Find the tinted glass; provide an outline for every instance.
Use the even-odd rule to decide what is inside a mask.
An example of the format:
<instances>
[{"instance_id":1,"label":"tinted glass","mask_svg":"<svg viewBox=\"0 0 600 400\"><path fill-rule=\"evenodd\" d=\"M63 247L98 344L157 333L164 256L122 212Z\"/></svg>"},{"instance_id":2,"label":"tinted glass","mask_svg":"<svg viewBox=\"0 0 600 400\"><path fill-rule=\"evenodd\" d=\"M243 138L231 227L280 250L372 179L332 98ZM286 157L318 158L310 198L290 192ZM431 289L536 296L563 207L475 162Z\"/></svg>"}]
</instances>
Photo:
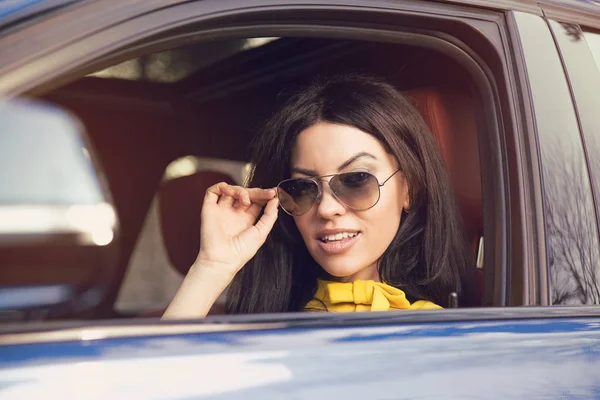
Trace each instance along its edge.
<instances>
[{"instance_id":1,"label":"tinted glass","mask_svg":"<svg viewBox=\"0 0 600 400\"><path fill-rule=\"evenodd\" d=\"M292 214L301 214L307 212L312 206L319 193L319 189L317 184L315 181L307 179L291 179L280 184L278 188L278 194L281 206L288 212Z\"/></svg>"},{"instance_id":2,"label":"tinted glass","mask_svg":"<svg viewBox=\"0 0 600 400\"><path fill-rule=\"evenodd\" d=\"M597 66L600 72L600 33L590 32L583 32L584 37L591 52Z\"/></svg>"},{"instance_id":3,"label":"tinted glass","mask_svg":"<svg viewBox=\"0 0 600 400\"><path fill-rule=\"evenodd\" d=\"M576 105L584 144L595 202L596 214L590 214L588 219L599 222L600 206L600 117L599 109L600 99L600 70L597 65L600 60L600 35L591 33L584 33L579 26L552 21L550 25L553 31L563 59L574 101ZM588 268L579 271L577 281L581 283L579 291L587 293L586 303L599 303L599 297L600 267L597 260L595 264L591 264ZM597 57L592 56L597 52ZM593 245L593 241L588 244Z\"/></svg>"},{"instance_id":4,"label":"tinted glass","mask_svg":"<svg viewBox=\"0 0 600 400\"><path fill-rule=\"evenodd\" d=\"M379 191L377 179L372 174L361 172L352 172L339 175L333 178L330 182L331 189L342 202L355 209L361 210L369 208L376 204L379 197Z\"/></svg>"},{"instance_id":5,"label":"tinted glass","mask_svg":"<svg viewBox=\"0 0 600 400\"><path fill-rule=\"evenodd\" d=\"M533 98L533 103L542 165L544 213L546 230L547 272L550 283L550 300L552 304L585 304L600 303L598 264L600 260L596 216L587 163L575 109L560 58L548 26L541 18L519 13L517 20L527 66L527 73Z\"/></svg>"}]
</instances>

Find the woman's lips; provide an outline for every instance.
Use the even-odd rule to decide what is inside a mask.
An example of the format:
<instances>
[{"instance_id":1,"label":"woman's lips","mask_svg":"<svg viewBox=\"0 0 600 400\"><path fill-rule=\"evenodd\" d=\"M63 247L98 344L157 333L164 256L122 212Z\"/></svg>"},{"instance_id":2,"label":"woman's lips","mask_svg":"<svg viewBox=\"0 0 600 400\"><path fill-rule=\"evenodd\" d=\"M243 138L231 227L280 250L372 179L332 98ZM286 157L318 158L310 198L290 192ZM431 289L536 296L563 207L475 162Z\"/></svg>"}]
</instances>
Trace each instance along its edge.
<instances>
[{"instance_id":1,"label":"woman's lips","mask_svg":"<svg viewBox=\"0 0 600 400\"><path fill-rule=\"evenodd\" d=\"M359 233L353 237L349 237L338 240L325 242L318 240L319 245L324 252L330 254L338 254L343 252L350 248L361 236L361 233Z\"/></svg>"}]
</instances>

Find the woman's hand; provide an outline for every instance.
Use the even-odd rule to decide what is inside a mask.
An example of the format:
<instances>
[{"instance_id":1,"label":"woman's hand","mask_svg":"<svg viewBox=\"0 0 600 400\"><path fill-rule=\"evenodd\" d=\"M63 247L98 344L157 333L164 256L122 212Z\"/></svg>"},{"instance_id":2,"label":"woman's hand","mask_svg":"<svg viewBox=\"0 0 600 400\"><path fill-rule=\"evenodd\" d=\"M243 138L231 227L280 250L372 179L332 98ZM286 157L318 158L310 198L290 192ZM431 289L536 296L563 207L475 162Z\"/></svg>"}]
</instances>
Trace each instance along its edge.
<instances>
[{"instance_id":1,"label":"woman's hand","mask_svg":"<svg viewBox=\"0 0 600 400\"><path fill-rule=\"evenodd\" d=\"M203 203L201 215L200 249L197 259L185 279L162 318L202 318L206 316L214 303L242 266L251 259L265 241L277 218L278 200L274 189L247 188L220 183L208 189ZM264 206L264 213L258 221L256 220Z\"/></svg>"},{"instance_id":2,"label":"woman's hand","mask_svg":"<svg viewBox=\"0 0 600 400\"><path fill-rule=\"evenodd\" d=\"M275 189L244 188L239 186L233 186L222 182L209 188L204 199L201 215L201 222L200 249L196 263L198 267L215 269L225 274L235 275L243 265L253 257L265 241L277 218L278 201ZM264 213L258 221L256 220L264 206Z\"/></svg>"}]
</instances>

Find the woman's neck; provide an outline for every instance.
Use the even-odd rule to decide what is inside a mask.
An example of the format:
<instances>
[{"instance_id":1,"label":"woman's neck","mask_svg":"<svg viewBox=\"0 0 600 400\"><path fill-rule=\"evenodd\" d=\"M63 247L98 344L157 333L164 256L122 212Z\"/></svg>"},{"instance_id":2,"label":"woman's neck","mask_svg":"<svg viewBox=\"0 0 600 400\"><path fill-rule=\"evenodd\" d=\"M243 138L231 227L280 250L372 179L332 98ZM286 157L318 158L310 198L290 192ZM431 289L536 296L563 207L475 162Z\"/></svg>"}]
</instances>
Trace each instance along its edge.
<instances>
[{"instance_id":1,"label":"woman's neck","mask_svg":"<svg viewBox=\"0 0 600 400\"><path fill-rule=\"evenodd\" d=\"M362 269L352 275L344 277L331 277L331 280L341 282L352 282L356 280L372 280L377 282L381 282L380 281L379 275L377 267L377 263L374 263L370 266Z\"/></svg>"}]
</instances>

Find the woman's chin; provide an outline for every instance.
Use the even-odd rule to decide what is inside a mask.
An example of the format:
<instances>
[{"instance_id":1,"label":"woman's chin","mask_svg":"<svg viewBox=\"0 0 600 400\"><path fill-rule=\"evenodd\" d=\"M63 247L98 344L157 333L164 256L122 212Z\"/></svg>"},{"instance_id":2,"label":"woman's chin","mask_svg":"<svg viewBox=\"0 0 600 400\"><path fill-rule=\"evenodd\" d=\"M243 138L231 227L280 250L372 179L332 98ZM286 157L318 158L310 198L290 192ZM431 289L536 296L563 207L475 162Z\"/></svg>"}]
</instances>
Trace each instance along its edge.
<instances>
[{"instance_id":1,"label":"woman's chin","mask_svg":"<svg viewBox=\"0 0 600 400\"><path fill-rule=\"evenodd\" d=\"M376 279L377 275L376 271L371 271L369 267L352 266L348 265L328 264L325 265L321 264L321 267L335 280L344 282L353 281L357 279L361 279L365 280L372 279Z\"/></svg>"}]
</instances>

